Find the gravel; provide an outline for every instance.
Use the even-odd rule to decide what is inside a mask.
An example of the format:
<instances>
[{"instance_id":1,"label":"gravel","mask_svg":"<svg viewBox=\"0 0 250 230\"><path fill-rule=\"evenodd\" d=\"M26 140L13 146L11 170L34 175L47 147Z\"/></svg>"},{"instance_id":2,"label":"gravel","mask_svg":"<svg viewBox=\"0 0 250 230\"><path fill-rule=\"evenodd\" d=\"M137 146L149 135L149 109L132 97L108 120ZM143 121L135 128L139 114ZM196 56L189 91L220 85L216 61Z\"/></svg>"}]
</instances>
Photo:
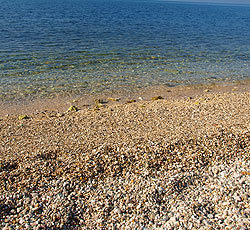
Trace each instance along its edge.
<instances>
[{"instance_id":1,"label":"gravel","mask_svg":"<svg viewBox=\"0 0 250 230\"><path fill-rule=\"evenodd\" d=\"M143 101L106 107L61 113L51 111L28 114L27 119L22 119L13 115L0 118L0 229L237 229L241 230L248 229L250 225L250 120L250 93L237 93L205 94L198 97L169 100Z\"/></svg>"}]
</instances>

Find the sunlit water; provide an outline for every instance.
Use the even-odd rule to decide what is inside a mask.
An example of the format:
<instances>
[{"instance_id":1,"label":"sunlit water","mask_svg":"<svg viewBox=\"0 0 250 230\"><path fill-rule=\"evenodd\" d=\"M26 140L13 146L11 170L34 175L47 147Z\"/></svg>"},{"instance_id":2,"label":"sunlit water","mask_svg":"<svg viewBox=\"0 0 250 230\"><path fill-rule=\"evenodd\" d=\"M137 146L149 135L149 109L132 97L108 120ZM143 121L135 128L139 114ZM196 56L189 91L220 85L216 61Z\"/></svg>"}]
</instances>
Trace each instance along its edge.
<instances>
[{"instance_id":1,"label":"sunlit water","mask_svg":"<svg viewBox=\"0 0 250 230\"><path fill-rule=\"evenodd\" d=\"M106 91L126 90L128 91L152 85L170 85L202 83L225 80L236 80L250 77L250 6L217 5L173 3L153 0L138 1L134 0L40 0L0 0L0 100L7 101L29 99L40 97L54 97L58 95L76 95Z\"/></svg>"}]
</instances>

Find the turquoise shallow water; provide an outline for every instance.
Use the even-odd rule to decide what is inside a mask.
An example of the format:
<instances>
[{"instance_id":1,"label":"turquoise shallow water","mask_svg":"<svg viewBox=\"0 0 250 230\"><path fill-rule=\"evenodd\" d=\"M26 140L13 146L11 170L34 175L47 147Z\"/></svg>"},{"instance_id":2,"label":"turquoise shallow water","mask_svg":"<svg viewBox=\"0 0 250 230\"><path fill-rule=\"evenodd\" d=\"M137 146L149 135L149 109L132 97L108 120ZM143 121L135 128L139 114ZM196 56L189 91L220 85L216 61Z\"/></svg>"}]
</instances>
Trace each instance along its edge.
<instances>
[{"instance_id":1,"label":"turquoise shallow water","mask_svg":"<svg viewBox=\"0 0 250 230\"><path fill-rule=\"evenodd\" d=\"M30 99L41 97L47 98L62 95L77 95L122 90L129 91L152 85L172 85L202 83L225 80L239 80L250 77L250 6L245 6L178 3L152 0L139 1L125 0L66 0L62 1L32 0L16 0L8 1L0 0L0 100L7 101Z\"/></svg>"}]
</instances>

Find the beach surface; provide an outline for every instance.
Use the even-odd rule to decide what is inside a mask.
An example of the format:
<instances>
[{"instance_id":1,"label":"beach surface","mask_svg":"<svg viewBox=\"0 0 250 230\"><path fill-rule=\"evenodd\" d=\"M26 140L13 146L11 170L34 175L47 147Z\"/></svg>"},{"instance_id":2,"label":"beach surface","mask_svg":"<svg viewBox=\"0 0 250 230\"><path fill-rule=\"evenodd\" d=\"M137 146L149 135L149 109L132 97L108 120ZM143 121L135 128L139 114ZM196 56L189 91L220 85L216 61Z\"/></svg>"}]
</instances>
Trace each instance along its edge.
<instances>
[{"instance_id":1,"label":"beach surface","mask_svg":"<svg viewBox=\"0 0 250 230\"><path fill-rule=\"evenodd\" d=\"M150 101L154 97L159 95L168 100L173 100L183 98L194 97L203 95L205 93L213 94L218 93L233 92L237 93L246 92L250 92L250 79L249 79L229 82L230 81L212 82L205 84L195 84L174 86L164 85L152 86L141 88L136 88L133 90L127 91L127 89L111 91L107 90L100 93L90 94L80 94L75 96L73 95L66 97L59 96L52 98L38 98L23 100L4 101L0 100L0 118L9 115L13 115L28 114L40 112L57 112L64 113L70 106L74 105L82 109L91 109L96 106L96 101L100 99L104 101L104 107L122 104L124 104L131 100L140 101ZM110 99L119 99L117 100L108 100Z\"/></svg>"},{"instance_id":2,"label":"beach surface","mask_svg":"<svg viewBox=\"0 0 250 230\"><path fill-rule=\"evenodd\" d=\"M41 104L36 108L31 106L9 107L2 110L0 120L0 229L242 229L248 229L250 222L250 102L249 83L226 86L201 86L196 90L187 88L180 90L180 94L173 93L173 89L138 94L119 100L98 100L94 103L73 99L56 106L52 104L48 108ZM76 111L65 111L74 103L77 107ZM165 99L150 100L152 96L161 96Z\"/></svg>"}]
</instances>

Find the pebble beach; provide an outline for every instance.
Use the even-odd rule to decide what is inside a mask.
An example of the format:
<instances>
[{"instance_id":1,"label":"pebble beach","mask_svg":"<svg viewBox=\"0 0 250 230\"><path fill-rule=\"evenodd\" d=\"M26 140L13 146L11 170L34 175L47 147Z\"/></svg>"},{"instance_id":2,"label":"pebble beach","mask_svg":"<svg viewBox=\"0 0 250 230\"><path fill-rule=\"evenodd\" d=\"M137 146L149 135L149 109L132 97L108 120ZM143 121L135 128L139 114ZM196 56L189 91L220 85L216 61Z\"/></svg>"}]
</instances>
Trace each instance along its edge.
<instances>
[{"instance_id":1,"label":"pebble beach","mask_svg":"<svg viewBox=\"0 0 250 230\"><path fill-rule=\"evenodd\" d=\"M227 92L205 93L192 97L184 97L172 99L157 97L152 100L140 100L117 104L96 106L92 108L78 108L68 112L48 111L38 111L21 117L15 114L0 117L0 229L149 229L227 229L248 230L250 225L250 92Z\"/></svg>"}]
</instances>

